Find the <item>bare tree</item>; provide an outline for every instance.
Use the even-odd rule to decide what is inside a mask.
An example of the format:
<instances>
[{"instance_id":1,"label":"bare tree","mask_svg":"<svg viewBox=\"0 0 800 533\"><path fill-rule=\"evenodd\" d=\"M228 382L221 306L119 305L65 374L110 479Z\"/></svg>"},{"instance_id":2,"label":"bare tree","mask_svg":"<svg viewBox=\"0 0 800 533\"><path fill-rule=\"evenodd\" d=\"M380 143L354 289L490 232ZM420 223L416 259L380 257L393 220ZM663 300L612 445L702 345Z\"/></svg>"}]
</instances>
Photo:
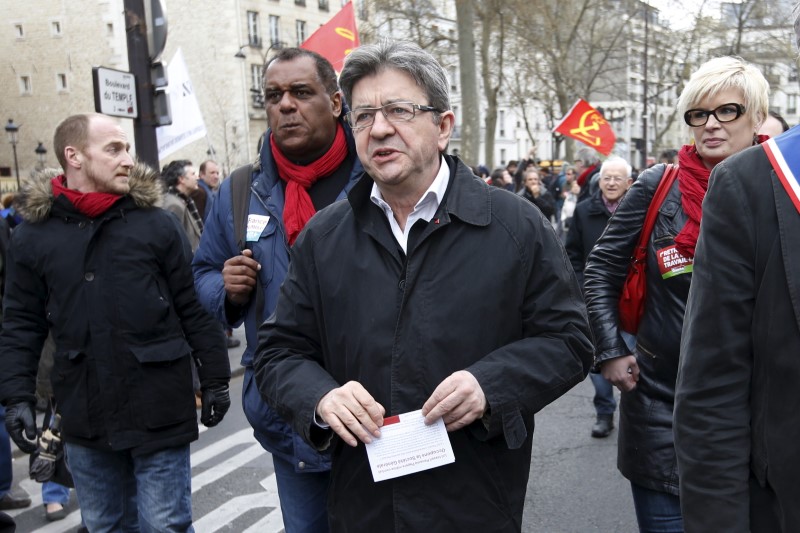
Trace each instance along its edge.
<instances>
[{"instance_id":1,"label":"bare tree","mask_svg":"<svg viewBox=\"0 0 800 533\"><path fill-rule=\"evenodd\" d=\"M461 147L461 158L468 163L476 164L479 162L480 128L479 120L480 110L477 87L477 72L475 58L475 48L474 27L475 19L474 0L456 0L457 27L458 33L458 49L462 110Z\"/></svg>"}]
</instances>

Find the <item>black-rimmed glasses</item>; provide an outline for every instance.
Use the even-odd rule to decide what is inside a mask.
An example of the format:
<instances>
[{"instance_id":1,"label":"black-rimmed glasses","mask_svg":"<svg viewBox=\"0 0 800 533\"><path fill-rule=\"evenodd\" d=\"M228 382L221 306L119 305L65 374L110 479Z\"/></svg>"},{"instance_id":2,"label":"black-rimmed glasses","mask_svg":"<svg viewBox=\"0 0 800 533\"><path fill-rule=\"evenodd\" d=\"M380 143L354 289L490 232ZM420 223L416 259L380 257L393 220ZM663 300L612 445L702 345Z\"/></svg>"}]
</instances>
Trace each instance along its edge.
<instances>
[{"instance_id":1,"label":"black-rimmed glasses","mask_svg":"<svg viewBox=\"0 0 800 533\"><path fill-rule=\"evenodd\" d=\"M734 103L728 103L719 106L713 110L697 109L690 109L684 115L684 119L687 124L692 127L704 126L707 122L709 117L713 115L718 122L723 123L731 122L737 119L745 113L745 108L742 104Z\"/></svg>"},{"instance_id":2,"label":"black-rimmed glasses","mask_svg":"<svg viewBox=\"0 0 800 533\"><path fill-rule=\"evenodd\" d=\"M415 117L416 111L427 112L442 112L431 106L415 104L411 102L391 102L380 107L370 108L371 107L358 108L347 113L346 118L352 129L356 131L369 127L374 123L375 117L379 110L389 122L407 122L411 120Z\"/></svg>"}]
</instances>

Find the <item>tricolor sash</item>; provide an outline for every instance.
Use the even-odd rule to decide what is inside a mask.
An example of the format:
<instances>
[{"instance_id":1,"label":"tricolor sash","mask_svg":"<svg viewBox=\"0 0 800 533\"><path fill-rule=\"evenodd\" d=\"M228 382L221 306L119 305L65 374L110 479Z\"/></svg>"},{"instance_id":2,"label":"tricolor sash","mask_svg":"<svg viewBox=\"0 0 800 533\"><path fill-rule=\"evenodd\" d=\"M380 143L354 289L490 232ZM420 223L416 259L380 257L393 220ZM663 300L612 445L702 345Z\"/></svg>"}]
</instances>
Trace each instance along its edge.
<instances>
[{"instance_id":1,"label":"tricolor sash","mask_svg":"<svg viewBox=\"0 0 800 533\"><path fill-rule=\"evenodd\" d=\"M800 127L794 127L786 132L761 144L775 172L798 212L800 212L800 182L798 178L800 174Z\"/></svg>"}]
</instances>

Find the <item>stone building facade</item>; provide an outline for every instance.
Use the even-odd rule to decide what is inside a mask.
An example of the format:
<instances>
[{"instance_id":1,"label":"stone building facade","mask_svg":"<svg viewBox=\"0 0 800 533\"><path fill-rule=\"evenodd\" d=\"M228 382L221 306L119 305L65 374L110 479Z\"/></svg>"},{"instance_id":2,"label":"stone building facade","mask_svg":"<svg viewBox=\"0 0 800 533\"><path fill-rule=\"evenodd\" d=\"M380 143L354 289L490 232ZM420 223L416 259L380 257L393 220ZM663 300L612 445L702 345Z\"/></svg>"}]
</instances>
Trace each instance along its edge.
<instances>
[{"instance_id":1,"label":"stone building facade","mask_svg":"<svg viewBox=\"0 0 800 533\"><path fill-rule=\"evenodd\" d=\"M207 131L207 138L196 141L161 161L162 166L172 159L189 159L197 165L211 157L220 162L226 172L253 159L259 139L267 128L263 102L252 89L258 89L257 78L265 61L278 46L295 46L326 22L342 8L343 0L161 0L168 20L168 39L161 59L168 63L181 48ZM43 0L31 3L14 0L0 0L0 10L4 15L0 27L0 119L5 125L10 118L18 127L17 157L20 175L24 181L40 164L35 150L40 142L47 150L44 166L59 167L52 149L53 132L57 124L69 114L94 111L92 68L99 66L128 71L128 63L123 0ZM3 135L0 139L0 191L16 189L12 147ZM133 141L132 120L120 118L120 123ZM357 16L365 16L364 2L356 2Z\"/></svg>"}]
</instances>

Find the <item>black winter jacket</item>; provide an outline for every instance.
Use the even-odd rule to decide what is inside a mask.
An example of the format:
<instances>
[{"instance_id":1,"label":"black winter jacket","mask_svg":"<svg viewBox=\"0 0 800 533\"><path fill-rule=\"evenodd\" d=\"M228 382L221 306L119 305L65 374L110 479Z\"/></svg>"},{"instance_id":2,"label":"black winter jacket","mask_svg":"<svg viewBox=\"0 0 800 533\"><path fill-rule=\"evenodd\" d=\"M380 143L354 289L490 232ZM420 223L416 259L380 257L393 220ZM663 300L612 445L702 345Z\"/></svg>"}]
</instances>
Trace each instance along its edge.
<instances>
[{"instance_id":1,"label":"black winter jacket","mask_svg":"<svg viewBox=\"0 0 800 533\"><path fill-rule=\"evenodd\" d=\"M161 196L156 173L138 165L130 177L131 192L116 202L107 212L93 219L82 214L63 196L53 199L49 176L33 181L19 197L20 210L26 221L15 229L9 251L3 325L0 337L0 400L5 405L18 401L34 402L36 370L43 343L51 329L56 346L51 381L62 418L64 439L87 447L118 450L131 449L136 455L189 443L198 437L190 361L191 354L198 360L201 385L229 382L230 372L227 352L219 326L201 307L196 298L190 266L191 251L175 216L155 206Z\"/></svg>"},{"instance_id":2,"label":"black winter jacket","mask_svg":"<svg viewBox=\"0 0 800 533\"><path fill-rule=\"evenodd\" d=\"M644 314L639 327L635 353L640 371L639 383L632 392L622 394L618 448L618 467L624 476L638 485L657 491L678 494L678 476L672 434L673 407L683 319L691 278L689 273L663 279L657 263L656 251L674 245L674 239L686 223L687 218L681 206L681 193L676 179L660 208L649 242L647 260L647 291ZM666 167L662 164L645 171L628 191L590 255L584 273L585 295L596 346L596 364L630 353L619 333L618 322L618 303L620 292L627 275L631 255L638 240L649 205Z\"/></svg>"},{"instance_id":3,"label":"black winter jacket","mask_svg":"<svg viewBox=\"0 0 800 533\"><path fill-rule=\"evenodd\" d=\"M588 201L577 204L567 234L565 245L566 250L575 273L582 288L584 281L584 270L587 259L591 251L603 232L611 215L603 201L599 189L598 193L591 197Z\"/></svg>"},{"instance_id":4,"label":"black winter jacket","mask_svg":"<svg viewBox=\"0 0 800 533\"><path fill-rule=\"evenodd\" d=\"M384 212L369 199L373 182L367 175L350 191L347 202L338 202L319 212L308 224L292 250L293 258L273 316L261 327L255 365L260 392L299 433L319 447L328 443L312 434L314 408L325 392L355 379L386 409L386 416L419 410L439 383L455 371L468 369L480 383L491 411L485 424L480 420L449 434L456 460L453 464L377 483L373 481L363 444L353 448L334 438L329 510L332 531L520 531L529 470L535 413L581 381L589 370L592 348L584 305L566 255L550 223L529 203L518 196L480 181L459 161L446 157L452 173L447 192L431 222L418 221L412 230L406 255L395 241Z\"/></svg>"}]
</instances>

